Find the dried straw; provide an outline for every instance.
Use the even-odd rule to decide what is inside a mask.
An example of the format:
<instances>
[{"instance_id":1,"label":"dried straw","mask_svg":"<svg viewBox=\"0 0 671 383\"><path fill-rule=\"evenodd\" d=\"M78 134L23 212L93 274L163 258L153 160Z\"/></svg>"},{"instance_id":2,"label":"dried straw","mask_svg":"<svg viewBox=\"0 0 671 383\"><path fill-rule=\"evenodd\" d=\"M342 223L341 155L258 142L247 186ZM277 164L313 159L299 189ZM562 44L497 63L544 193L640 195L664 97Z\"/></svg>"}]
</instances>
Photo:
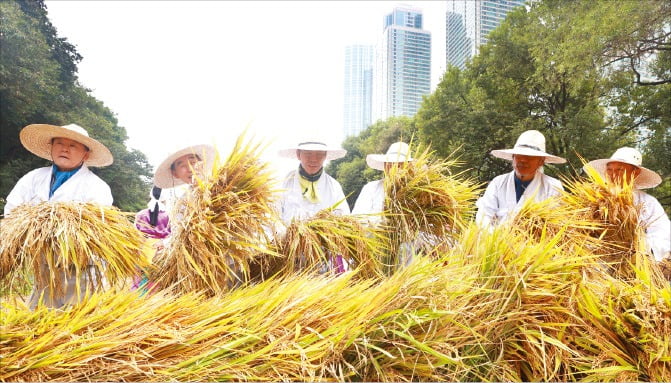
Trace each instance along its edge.
<instances>
[{"instance_id":1,"label":"dried straw","mask_svg":"<svg viewBox=\"0 0 671 383\"><path fill-rule=\"evenodd\" d=\"M264 231L272 226L274 212L272 208L274 191L272 187L274 183L267 163L260 160L261 145L246 141L244 133L238 137L231 153L223 164L217 159L209 176L199 180L176 207L176 218L171 221L173 233L165 251L157 255L155 262L157 269L149 278L165 287L172 287L177 292L202 291L212 294L224 292L250 278L250 266L261 255L278 256L267 247L268 239Z\"/></svg>"},{"instance_id":2,"label":"dried straw","mask_svg":"<svg viewBox=\"0 0 671 383\"><path fill-rule=\"evenodd\" d=\"M392 167L387 173L384 181L385 195L385 212L391 249L389 260L385 262L391 265L400 265L404 263L403 247L411 244L415 251L424 247L424 252L430 252L434 247L446 244L450 245L473 215L473 208L478 192L478 186L470 179L463 179L463 173L453 175L451 169L459 162L451 159L434 159L428 148L420 153L416 153L414 160L402 167Z\"/></svg>"},{"instance_id":3,"label":"dried straw","mask_svg":"<svg viewBox=\"0 0 671 383\"><path fill-rule=\"evenodd\" d=\"M88 287L91 291L101 287L92 283L88 286L79 286L79 275L88 274L88 281L99 280L104 276L108 284L123 284L141 269L145 269L149 266L147 258L143 253L144 238L129 220L129 214L121 212L116 208L87 203L63 202L44 202L33 205L25 203L13 210L11 215L2 220L0 227L0 271L2 275L0 283L10 291L20 291L25 289L27 275L33 275L35 287L42 288L48 287L55 297L63 297L63 279L59 276L63 270L73 270L77 277L77 291Z\"/></svg>"},{"instance_id":4,"label":"dried straw","mask_svg":"<svg viewBox=\"0 0 671 383\"><path fill-rule=\"evenodd\" d=\"M327 209L306 220L293 220L287 228L286 233L277 241L277 252L283 255L283 263L276 266L282 274L290 274L301 271L316 271L333 263L334 257L339 256L349 265L351 269L357 268L360 276L368 277L381 276L382 268L380 260L387 249L387 245L382 231L378 228L367 228L355 217L335 214Z\"/></svg>"}]
</instances>

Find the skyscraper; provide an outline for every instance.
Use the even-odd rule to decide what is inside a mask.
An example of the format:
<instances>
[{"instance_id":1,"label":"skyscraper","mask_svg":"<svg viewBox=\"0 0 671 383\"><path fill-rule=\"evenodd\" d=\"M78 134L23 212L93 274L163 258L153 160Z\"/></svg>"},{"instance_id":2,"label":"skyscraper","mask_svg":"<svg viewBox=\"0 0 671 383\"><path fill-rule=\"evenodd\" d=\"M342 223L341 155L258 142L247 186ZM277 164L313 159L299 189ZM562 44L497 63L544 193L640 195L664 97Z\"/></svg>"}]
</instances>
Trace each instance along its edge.
<instances>
[{"instance_id":1,"label":"skyscraper","mask_svg":"<svg viewBox=\"0 0 671 383\"><path fill-rule=\"evenodd\" d=\"M344 137L357 135L371 124L372 114L373 50L373 45L352 45L346 47L345 52L344 97Z\"/></svg>"},{"instance_id":2,"label":"skyscraper","mask_svg":"<svg viewBox=\"0 0 671 383\"><path fill-rule=\"evenodd\" d=\"M383 32L376 48L374 88L373 99L374 110L373 115L373 120L384 119L393 116L414 116L421 104L423 96L430 94L431 68L431 32L423 30L422 9L403 6L395 7L393 12L384 17Z\"/></svg>"},{"instance_id":3,"label":"skyscraper","mask_svg":"<svg viewBox=\"0 0 671 383\"><path fill-rule=\"evenodd\" d=\"M446 18L446 63L464 70L466 61L476 55L480 46L488 41L487 37L490 32L495 29L512 9L525 4L527 0L448 0Z\"/></svg>"}]
</instances>

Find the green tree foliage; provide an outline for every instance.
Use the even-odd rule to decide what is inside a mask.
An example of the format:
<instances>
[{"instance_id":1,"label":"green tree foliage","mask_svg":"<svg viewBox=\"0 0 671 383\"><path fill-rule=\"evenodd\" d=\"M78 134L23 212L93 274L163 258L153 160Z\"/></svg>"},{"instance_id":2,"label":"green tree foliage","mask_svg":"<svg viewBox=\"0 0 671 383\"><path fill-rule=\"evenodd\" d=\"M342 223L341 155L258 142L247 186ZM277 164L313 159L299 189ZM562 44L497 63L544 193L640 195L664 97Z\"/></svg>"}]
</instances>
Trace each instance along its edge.
<instances>
[{"instance_id":1,"label":"green tree foliage","mask_svg":"<svg viewBox=\"0 0 671 383\"><path fill-rule=\"evenodd\" d=\"M341 183L349 205L352 209L363 186L370 181L382 178L382 172L368 167L366 163L366 155L373 153L385 153L391 144L398 141L410 142L415 131L411 118L403 117L393 117L385 121L379 121L366 129L357 136L350 136L343 142L343 148L347 150L347 155L340 159L332 161L327 167L326 171Z\"/></svg>"},{"instance_id":2,"label":"green tree foliage","mask_svg":"<svg viewBox=\"0 0 671 383\"><path fill-rule=\"evenodd\" d=\"M127 211L135 211L143 208L147 198L151 168L143 153L126 148L125 142L128 138L125 129L119 126L113 112L102 103L89 94L90 92L79 84L76 76L77 64L82 58L65 38L58 37L55 29L47 17L46 7L43 1L2 1L0 5L0 126L0 197L5 197L22 175L35 168L48 165L48 161L38 158L23 148L19 140L19 132L25 126L32 123L45 123L59 125L75 123L86 128L91 136L105 144L114 156L114 164L108 167L93 170L110 185L116 206ZM0 209L4 208L4 201L0 199Z\"/></svg>"}]
</instances>

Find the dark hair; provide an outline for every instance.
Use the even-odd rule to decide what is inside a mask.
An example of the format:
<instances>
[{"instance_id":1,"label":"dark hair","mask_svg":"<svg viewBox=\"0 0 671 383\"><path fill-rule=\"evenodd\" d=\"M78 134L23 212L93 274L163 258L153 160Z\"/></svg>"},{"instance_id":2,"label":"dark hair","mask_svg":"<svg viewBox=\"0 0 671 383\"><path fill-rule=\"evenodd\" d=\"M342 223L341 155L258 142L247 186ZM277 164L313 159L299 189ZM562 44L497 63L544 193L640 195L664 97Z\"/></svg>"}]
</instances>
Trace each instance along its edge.
<instances>
[{"instance_id":1,"label":"dark hair","mask_svg":"<svg viewBox=\"0 0 671 383\"><path fill-rule=\"evenodd\" d=\"M153 186L151 193L154 199L159 200L161 193L162 189L156 186Z\"/></svg>"}]
</instances>

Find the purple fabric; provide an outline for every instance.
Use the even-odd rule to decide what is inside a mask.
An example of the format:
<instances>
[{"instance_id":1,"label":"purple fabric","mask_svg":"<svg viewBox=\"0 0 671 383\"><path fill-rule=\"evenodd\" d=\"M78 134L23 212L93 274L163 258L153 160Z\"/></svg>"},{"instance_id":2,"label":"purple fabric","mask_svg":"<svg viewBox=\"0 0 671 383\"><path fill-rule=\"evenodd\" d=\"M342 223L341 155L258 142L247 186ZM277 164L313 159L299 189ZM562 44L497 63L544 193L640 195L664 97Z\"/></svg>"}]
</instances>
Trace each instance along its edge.
<instances>
[{"instance_id":1,"label":"purple fabric","mask_svg":"<svg viewBox=\"0 0 671 383\"><path fill-rule=\"evenodd\" d=\"M135 221L135 226L142 232L151 238L161 239L167 237L171 232L168 213L164 211L159 211L156 227L150 224L150 209L144 209L137 213Z\"/></svg>"}]
</instances>

